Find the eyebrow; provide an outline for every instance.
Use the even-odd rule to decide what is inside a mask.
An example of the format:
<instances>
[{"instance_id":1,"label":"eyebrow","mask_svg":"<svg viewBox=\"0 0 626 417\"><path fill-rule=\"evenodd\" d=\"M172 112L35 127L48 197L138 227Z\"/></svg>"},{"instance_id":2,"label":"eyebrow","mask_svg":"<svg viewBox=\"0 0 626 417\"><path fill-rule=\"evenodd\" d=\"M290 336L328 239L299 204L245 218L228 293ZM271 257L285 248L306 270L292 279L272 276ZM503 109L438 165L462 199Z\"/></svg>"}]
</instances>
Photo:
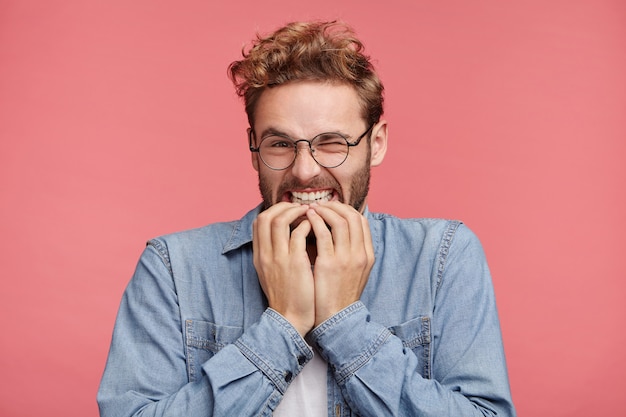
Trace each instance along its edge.
<instances>
[{"instance_id":1,"label":"eyebrow","mask_svg":"<svg viewBox=\"0 0 626 417\"><path fill-rule=\"evenodd\" d=\"M303 139L310 140L320 135L330 133L334 133L339 134L343 136L347 139L351 139L353 136L340 130L330 130L322 131L309 138L296 138L278 129L270 127L260 132L259 139L263 139L269 136L276 135L285 137L289 138L293 140L298 140Z\"/></svg>"},{"instance_id":2,"label":"eyebrow","mask_svg":"<svg viewBox=\"0 0 626 417\"><path fill-rule=\"evenodd\" d=\"M260 140L268 136L275 135L291 137L289 135L275 128L270 127L261 132L259 136Z\"/></svg>"}]
</instances>

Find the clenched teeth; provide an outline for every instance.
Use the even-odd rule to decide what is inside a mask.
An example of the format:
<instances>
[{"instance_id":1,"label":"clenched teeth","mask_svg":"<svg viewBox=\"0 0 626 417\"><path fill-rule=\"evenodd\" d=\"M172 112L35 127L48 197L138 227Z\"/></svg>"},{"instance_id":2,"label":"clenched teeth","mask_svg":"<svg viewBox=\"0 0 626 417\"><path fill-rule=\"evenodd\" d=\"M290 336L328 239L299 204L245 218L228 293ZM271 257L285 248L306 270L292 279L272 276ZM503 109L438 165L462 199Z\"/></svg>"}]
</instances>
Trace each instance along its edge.
<instances>
[{"instance_id":1,"label":"clenched teeth","mask_svg":"<svg viewBox=\"0 0 626 417\"><path fill-rule=\"evenodd\" d=\"M318 203L324 201L330 201L332 194L332 190L324 190L326 191L308 192L291 192L291 201L294 203L305 204L309 204Z\"/></svg>"}]
</instances>

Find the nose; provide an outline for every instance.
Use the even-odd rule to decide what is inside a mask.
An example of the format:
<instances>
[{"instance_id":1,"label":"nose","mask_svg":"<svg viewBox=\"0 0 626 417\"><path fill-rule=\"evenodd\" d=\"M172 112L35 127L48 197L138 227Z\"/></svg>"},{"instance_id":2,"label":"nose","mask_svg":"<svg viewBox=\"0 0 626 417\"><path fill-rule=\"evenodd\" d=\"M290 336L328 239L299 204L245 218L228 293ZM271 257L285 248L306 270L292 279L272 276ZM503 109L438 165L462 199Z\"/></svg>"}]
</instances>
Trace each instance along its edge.
<instances>
[{"instance_id":1,"label":"nose","mask_svg":"<svg viewBox=\"0 0 626 417\"><path fill-rule=\"evenodd\" d=\"M308 142L304 141L296 143L296 157L291 169L293 175L303 183L305 183L316 176L321 172L321 167L315 160L312 155L312 151Z\"/></svg>"}]
</instances>

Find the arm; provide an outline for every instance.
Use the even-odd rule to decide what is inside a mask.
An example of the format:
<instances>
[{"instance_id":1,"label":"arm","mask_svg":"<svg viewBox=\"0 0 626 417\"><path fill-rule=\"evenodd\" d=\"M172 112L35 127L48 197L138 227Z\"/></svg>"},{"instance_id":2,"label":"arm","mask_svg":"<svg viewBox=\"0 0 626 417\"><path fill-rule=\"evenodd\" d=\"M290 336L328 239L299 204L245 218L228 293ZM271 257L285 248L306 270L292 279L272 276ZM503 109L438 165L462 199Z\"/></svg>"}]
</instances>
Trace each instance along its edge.
<instances>
[{"instance_id":1,"label":"arm","mask_svg":"<svg viewBox=\"0 0 626 417\"><path fill-rule=\"evenodd\" d=\"M271 415L287 387L289 374L295 376L313 354L295 329L276 313L268 309L256 324L247 329L235 343L222 349L202 366L202 371L191 383L187 371L184 342L177 296L171 273L159 251L149 245L142 255L135 273L124 294L116 322L108 360L98 395L101 416L246 416Z\"/></svg>"},{"instance_id":2,"label":"arm","mask_svg":"<svg viewBox=\"0 0 626 417\"><path fill-rule=\"evenodd\" d=\"M445 268L439 277L432 315L432 379L424 379L417 370L417 359L410 349L403 347L401 340L380 324L372 322L366 307L360 302L356 302L331 317L311 332L311 339L320 349L322 355L331 364L335 377L349 406L358 414L364 416L416 416L433 417L456 416L515 416L510 395L498 319L490 276L479 242L469 230L461 226L457 231L445 262Z\"/></svg>"}]
</instances>

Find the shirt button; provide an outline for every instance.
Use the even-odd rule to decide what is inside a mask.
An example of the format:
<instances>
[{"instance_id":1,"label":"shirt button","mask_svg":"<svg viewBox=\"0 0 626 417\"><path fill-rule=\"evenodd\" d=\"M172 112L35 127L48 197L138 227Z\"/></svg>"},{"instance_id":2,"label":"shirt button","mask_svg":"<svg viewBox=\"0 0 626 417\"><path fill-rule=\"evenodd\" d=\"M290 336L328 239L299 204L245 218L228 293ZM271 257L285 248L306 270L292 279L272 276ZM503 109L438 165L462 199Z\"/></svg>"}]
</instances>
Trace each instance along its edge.
<instances>
[{"instance_id":1,"label":"shirt button","mask_svg":"<svg viewBox=\"0 0 626 417\"><path fill-rule=\"evenodd\" d=\"M302 366L306 363L307 358L304 355L300 355L298 358L298 363L301 367Z\"/></svg>"},{"instance_id":2,"label":"shirt button","mask_svg":"<svg viewBox=\"0 0 626 417\"><path fill-rule=\"evenodd\" d=\"M285 382L290 383L293 377L293 375L291 371L286 371L284 375Z\"/></svg>"}]
</instances>

